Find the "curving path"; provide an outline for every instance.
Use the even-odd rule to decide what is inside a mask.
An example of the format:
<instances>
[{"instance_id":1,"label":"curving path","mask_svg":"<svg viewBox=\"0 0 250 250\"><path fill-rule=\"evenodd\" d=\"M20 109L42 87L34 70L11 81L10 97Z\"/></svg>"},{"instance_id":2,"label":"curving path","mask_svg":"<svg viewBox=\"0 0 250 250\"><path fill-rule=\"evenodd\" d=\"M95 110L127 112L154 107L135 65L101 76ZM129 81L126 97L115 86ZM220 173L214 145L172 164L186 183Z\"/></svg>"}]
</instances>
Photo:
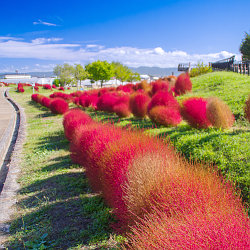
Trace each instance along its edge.
<instances>
[{"instance_id":1,"label":"curving path","mask_svg":"<svg viewBox=\"0 0 250 250\"><path fill-rule=\"evenodd\" d=\"M20 171L18 163L23 141L25 136L25 118L22 111L8 96L7 92L7 88L0 87L0 249L5 249L3 244L9 231L9 225L13 211L13 207L16 203L16 195L19 188L17 181L18 175Z\"/></svg>"}]
</instances>

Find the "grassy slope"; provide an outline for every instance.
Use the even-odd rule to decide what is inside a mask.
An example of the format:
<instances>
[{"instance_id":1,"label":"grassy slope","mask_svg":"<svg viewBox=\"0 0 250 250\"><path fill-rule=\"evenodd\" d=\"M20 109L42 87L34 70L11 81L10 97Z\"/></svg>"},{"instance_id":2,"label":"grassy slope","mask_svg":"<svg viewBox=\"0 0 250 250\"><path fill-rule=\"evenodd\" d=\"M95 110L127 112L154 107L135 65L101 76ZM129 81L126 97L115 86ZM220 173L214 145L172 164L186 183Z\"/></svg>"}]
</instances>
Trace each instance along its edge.
<instances>
[{"instance_id":1,"label":"grassy slope","mask_svg":"<svg viewBox=\"0 0 250 250\"><path fill-rule=\"evenodd\" d=\"M185 157L203 161L216 165L226 177L237 183L241 190L244 201L249 204L250 198L249 190L250 182L250 128L249 123L243 118L243 107L250 91L250 77L230 72L214 72L192 78L193 87L193 91L187 95L178 98L179 101L191 96L200 96L205 97L216 96L222 99L229 105L237 120L232 129L223 131L218 129L199 130L190 128L184 121L177 128L167 128L163 127L155 128L151 121L147 119L141 121L134 118L127 118L119 120L114 114L107 114L100 112L90 112L91 115L97 119L103 121L112 120L115 122L119 121L119 126L128 126L144 128L146 134L156 135L165 138L169 138L179 152L183 154Z\"/></svg>"},{"instance_id":2,"label":"grassy slope","mask_svg":"<svg viewBox=\"0 0 250 250\"><path fill-rule=\"evenodd\" d=\"M90 191L87 180L84 174L84 169L77 165L73 165L69 156L68 142L64 137L62 123L62 116L56 116L46 109L30 101L31 92L25 88L26 92L22 94L11 91L11 95L25 110L27 118L27 137L23 150L21 170L22 173L19 181L21 185L21 189L18 195L17 213L12 222L11 229L11 236L7 245L12 249L74 249L97 244L111 246L115 243L110 237L111 229L109 228L109 224L112 220L109 207L108 209L104 204L100 196ZM42 91L42 94L49 95L51 91Z\"/></svg>"}]
</instances>

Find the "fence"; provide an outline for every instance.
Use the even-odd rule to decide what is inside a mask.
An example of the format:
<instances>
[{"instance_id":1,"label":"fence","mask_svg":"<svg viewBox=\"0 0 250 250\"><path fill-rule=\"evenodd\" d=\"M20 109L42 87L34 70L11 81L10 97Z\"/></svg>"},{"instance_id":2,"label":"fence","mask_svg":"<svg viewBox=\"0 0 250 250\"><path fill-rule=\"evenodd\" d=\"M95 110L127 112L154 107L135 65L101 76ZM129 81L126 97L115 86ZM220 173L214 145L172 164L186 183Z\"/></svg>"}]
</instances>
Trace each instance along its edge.
<instances>
[{"instance_id":1,"label":"fence","mask_svg":"<svg viewBox=\"0 0 250 250\"><path fill-rule=\"evenodd\" d=\"M236 72L241 74L245 74L250 75L250 68L249 70L250 65L250 61L236 62L238 63L234 62L235 56L232 56L232 57L217 61L218 62L209 63L209 66L211 66L213 70L224 70Z\"/></svg>"},{"instance_id":2,"label":"fence","mask_svg":"<svg viewBox=\"0 0 250 250\"><path fill-rule=\"evenodd\" d=\"M241 74L245 74L250 75L250 61L244 61L246 62L241 62L233 64L231 70L231 71L236 72Z\"/></svg>"}]
</instances>

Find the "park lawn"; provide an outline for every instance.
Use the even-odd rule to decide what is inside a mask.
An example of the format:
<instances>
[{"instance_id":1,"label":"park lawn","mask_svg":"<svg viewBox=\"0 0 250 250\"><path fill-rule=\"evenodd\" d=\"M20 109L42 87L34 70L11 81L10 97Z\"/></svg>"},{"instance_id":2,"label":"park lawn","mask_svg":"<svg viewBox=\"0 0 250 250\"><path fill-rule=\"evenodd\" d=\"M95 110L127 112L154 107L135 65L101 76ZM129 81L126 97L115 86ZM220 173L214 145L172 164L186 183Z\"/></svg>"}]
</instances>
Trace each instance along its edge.
<instances>
[{"instance_id":1,"label":"park lawn","mask_svg":"<svg viewBox=\"0 0 250 250\"><path fill-rule=\"evenodd\" d=\"M24 146L22 160L22 175L20 179L21 188L18 198L18 212L12 224L9 245L14 248L35 248L42 244L49 248L66 248L71 249L100 246L112 248L117 248L124 238L113 233L109 226L113 220L110 209L106 207L99 195L91 192L84 174L84 169L71 163L69 156L69 145L63 134L62 116L52 114L45 108L30 101L31 89L25 88L25 92L21 94L12 90L11 95L25 110L28 125L27 129L28 135ZM249 204L250 168L249 154L250 150L250 126L243 116L243 107L250 90L250 77L228 72L215 72L193 78L193 92L183 97L178 97L179 101L191 96L200 96L205 97L216 96L222 99L229 105L236 117L236 121L232 129L227 130L213 129L200 130L191 128L183 121L178 127L169 128L155 126L148 118L140 120L133 117L119 119L116 115L93 110L89 107L86 111L93 119L104 122L112 122L119 126L126 127L130 129L143 129L145 134L152 136L158 136L175 146L176 150L189 159L205 162L217 166L224 176L235 182L240 189L244 202ZM49 95L52 91L42 90L40 94Z\"/></svg>"},{"instance_id":2,"label":"park lawn","mask_svg":"<svg viewBox=\"0 0 250 250\"><path fill-rule=\"evenodd\" d=\"M25 87L25 93L17 93L13 88L10 92L10 96L24 108L27 121L27 135L22 154L21 173L19 181L21 188L18 194L17 212L14 217L11 226L11 234L7 246L12 249L73 249L103 247L114 248L121 237L112 233L112 231L109 225L113 220L110 209L104 203L100 195L92 192L90 189L82 167L72 164L69 154L69 143L64 137L62 122L62 116L53 114L47 109L37 104L30 101L32 91L30 87ZM48 90L40 90L41 94L48 95L52 92Z\"/></svg>"}]
</instances>

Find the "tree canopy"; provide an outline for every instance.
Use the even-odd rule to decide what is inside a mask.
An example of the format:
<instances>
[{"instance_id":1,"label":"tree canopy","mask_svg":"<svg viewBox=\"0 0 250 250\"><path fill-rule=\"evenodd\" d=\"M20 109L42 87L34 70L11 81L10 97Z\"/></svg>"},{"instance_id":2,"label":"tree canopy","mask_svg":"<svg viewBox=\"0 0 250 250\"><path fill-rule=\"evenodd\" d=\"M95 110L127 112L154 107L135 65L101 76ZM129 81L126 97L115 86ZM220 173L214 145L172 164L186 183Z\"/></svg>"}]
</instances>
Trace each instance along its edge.
<instances>
[{"instance_id":1,"label":"tree canopy","mask_svg":"<svg viewBox=\"0 0 250 250\"><path fill-rule=\"evenodd\" d=\"M122 64L118 62L112 62L112 65L114 70L114 74L115 78L121 81L121 82L128 81L131 76L132 73L133 75L133 72L126 66L125 66Z\"/></svg>"},{"instance_id":2,"label":"tree canopy","mask_svg":"<svg viewBox=\"0 0 250 250\"><path fill-rule=\"evenodd\" d=\"M245 36L240 46L240 51L242 55L242 59L243 61L246 60L250 60L250 35L247 33L245 33Z\"/></svg>"},{"instance_id":3,"label":"tree canopy","mask_svg":"<svg viewBox=\"0 0 250 250\"><path fill-rule=\"evenodd\" d=\"M94 81L96 81L100 80L101 82L101 87L103 86L103 82L106 81L110 80L111 77L114 76L114 73L112 65L106 61L102 61L98 60L98 61L93 62L85 66L85 68L88 73L88 78Z\"/></svg>"},{"instance_id":4,"label":"tree canopy","mask_svg":"<svg viewBox=\"0 0 250 250\"><path fill-rule=\"evenodd\" d=\"M57 65L54 69L54 74L59 78L62 83L67 84L71 82L74 78L74 71L75 71L73 66L66 63L62 65Z\"/></svg>"},{"instance_id":5,"label":"tree canopy","mask_svg":"<svg viewBox=\"0 0 250 250\"><path fill-rule=\"evenodd\" d=\"M86 79L88 78L88 74L86 70L85 70L81 64L75 64L74 75L75 79L78 81L80 81L80 85L81 85L81 81ZM78 83L77 86L78 88Z\"/></svg>"}]
</instances>

